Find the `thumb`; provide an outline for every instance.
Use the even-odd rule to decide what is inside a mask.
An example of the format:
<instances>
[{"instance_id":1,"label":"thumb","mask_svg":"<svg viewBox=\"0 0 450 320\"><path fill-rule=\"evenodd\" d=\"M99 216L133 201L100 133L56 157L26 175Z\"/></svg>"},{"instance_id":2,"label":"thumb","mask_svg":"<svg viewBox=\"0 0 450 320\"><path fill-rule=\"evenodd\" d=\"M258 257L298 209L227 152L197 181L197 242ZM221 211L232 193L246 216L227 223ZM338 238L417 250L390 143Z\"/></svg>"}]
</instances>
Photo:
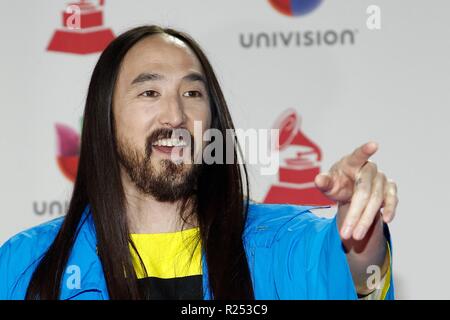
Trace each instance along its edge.
<instances>
[{"instance_id":1,"label":"thumb","mask_svg":"<svg viewBox=\"0 0 450 320\"><path fill-rule=\"evenodd\" d=\"M331 191L331 190L333 186L333 182L331 177L329 173L321 173L316 176L314 181L318 189L319 188L322 192L326 192L324 193Z\"/></svg>"}]
</instances>

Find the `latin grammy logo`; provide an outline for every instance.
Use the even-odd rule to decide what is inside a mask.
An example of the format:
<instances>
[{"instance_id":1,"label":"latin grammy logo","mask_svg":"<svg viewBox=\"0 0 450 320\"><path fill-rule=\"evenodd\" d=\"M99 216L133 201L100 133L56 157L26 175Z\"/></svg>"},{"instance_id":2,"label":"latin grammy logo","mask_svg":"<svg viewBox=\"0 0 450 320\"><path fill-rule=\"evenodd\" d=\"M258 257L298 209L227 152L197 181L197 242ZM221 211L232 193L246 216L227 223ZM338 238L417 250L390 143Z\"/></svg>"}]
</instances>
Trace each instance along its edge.
<instances>
[{"instance_id":1,"label":"latin grammy logo","mask_svg":"<svg viewBox=\"0 0 450 320\"><path fill-rule=\"evenodd\" d=\"M85 0L81 0L78 2L68 4L66 10L62 13L63 27L56 30L47 48L48 51L52 51L79 54L89 54L103 51L106 47L115 37L111 29L103 27L103 12L104 0L99 0L99 5L97 6Z\"/></svg>"},{"instance_id":2,"label":"latin grammy logo","mask_svg":"<svg viewBox=\"0 0 450 320\"><path fill-rule=\"evenodd\" d=\"M333 205L334 203L326 197L315 187L314 180L316 175L320 173L320 162L322 158L322 154L320 148L307 137L300 129L300 124L301 120L294 109L289 109L282 114L275 123L274 128L279 130L279 147L280 155L283 159L284 164L280 166L278 175L279 179L279 183L271 186L264 200L264 203L280 203L321 205Z\"/></svg>"},{"instance_id":3,"label":"latin grammy logo","mask_svg":"<svg viewBox=\"0 0 450 320\"><path fill-rule=\"evenodd\" d=\"M60 123L58 123L55 125L57 137L57 156L56 158L58 166L63 175L72 182L75 182L78 166L79 161L80 145L80 136L75 130L68 126Z\"/></svg>"}]
</instances>

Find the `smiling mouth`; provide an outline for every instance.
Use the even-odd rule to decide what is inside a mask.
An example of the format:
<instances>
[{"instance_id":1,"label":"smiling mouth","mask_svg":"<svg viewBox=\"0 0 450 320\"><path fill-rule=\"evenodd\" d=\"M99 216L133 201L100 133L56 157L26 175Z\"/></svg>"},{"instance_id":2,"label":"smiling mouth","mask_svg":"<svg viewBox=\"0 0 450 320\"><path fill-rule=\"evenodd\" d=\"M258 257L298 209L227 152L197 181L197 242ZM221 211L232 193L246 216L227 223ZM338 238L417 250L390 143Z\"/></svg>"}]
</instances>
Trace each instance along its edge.
<instances>
[{"instance_id":1,"label":"smiling mouth","mask_svg":"<svg viewBox=\"0 0 450 320\"><path fill-rule=\"evenodd\" d=\"M171 154L174 150L179 151L176 149L179 149L182 154L182 149L187 146L186 142L180 139L162 139L155 141L152 145L153 148L158 151L165 154Z\"/></svg>"}]
</instances>

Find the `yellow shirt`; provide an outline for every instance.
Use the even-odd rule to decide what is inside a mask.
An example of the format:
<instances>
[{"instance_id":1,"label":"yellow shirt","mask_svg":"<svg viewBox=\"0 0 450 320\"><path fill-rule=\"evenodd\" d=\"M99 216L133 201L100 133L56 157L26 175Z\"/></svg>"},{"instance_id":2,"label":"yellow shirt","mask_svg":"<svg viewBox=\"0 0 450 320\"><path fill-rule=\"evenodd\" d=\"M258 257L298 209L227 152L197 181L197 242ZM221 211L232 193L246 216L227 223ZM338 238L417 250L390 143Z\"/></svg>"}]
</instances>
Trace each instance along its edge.
<instances>
[{"instance_id":1,"label":"yellow shirt","mask_svg":"<svg viewBox=\"0 0 450 320\"><path fill-rule=\"evenodd\" d=\"M135 251L131 250L134 265L138 279L139 286L150 299L202 299L202 293L201 242L200 244L199 227L176 232L151 234L131 234L131 238L144 265L145 269L142 266Z\"/></svg>"}]
</instances>

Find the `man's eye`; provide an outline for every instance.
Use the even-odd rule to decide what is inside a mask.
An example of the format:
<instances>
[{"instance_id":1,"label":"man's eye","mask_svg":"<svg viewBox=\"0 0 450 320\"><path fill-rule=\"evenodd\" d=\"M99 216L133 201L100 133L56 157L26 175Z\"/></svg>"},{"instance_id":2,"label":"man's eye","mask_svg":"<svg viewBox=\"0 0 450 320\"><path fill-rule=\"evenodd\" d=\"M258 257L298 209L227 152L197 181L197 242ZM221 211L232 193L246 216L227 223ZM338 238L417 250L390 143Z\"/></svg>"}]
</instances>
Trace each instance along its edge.
<instances>
[{"instance_id":1,"label":"man's eye","mask_svg":"<svg viewBox=\"0 0 450 320\"><path fill-rule=\"evenodd\" d=\"M188 91L183 94L183 96L187 97L191 97L195 98L203 96L201 95L203 94L199 91Z\"/></svg>"},{"instance_id":2,"label":"man's eye","mask_svg":"<svg viewBox=\"0 0 450 320\"><path fill-rule=\"evenodd\" d=\"M149 97L158 97L159 95L159 93L153 90L147 90L140 94L140 96Z\"/></svg>"}]
</instances>

